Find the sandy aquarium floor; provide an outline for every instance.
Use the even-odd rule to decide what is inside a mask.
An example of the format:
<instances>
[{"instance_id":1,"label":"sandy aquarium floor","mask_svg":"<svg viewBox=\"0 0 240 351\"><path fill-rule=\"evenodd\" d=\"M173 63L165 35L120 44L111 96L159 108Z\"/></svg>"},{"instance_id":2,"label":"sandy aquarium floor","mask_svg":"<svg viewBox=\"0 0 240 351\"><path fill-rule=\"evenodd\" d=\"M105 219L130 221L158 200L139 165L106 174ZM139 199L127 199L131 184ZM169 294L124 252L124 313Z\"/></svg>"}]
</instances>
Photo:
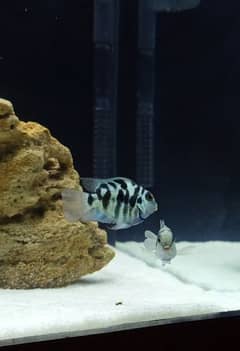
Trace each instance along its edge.
<instances>
[{"instance_id":1,"label":"sandy aquarium floor","mask_svg":"<svg viewBox=\"0 0 240 351\"><path fill-rule=\"evenodd\" d=\"M71 336L74 332L83 334L99 328L106 328L130 323L191 316L195 315L229 311L240 310L240 243L235 243L215 241L215 242L196 243L184 242L177 243L178 254L171 264L163 267L157 259L144 249L143 244L134 242L117 243L116 256L110 264L100 271L85 277L75 284L63 288L53 289L15 290L0 290L0 345L13 343L24 338L29 338L33 341L39 339L55 338L58 334L64 336Z\"/></svg>"}]
</instances>

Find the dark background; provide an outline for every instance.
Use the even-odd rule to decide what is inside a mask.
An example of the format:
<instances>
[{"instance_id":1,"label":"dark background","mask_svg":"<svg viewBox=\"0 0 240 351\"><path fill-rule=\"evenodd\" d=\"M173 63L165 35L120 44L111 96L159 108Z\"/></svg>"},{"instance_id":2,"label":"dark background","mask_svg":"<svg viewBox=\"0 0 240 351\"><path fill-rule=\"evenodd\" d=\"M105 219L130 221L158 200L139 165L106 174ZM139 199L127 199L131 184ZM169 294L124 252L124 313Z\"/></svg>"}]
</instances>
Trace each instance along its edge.
<instances>
[{"instance_id":1,"label":"dark background","mask_svg":"<svg viewBox=\"0 0 240 351\"><path fill-rule=\"evenodd\" d=\"M239 240L240 228L240 182L239 173L240 127L239 91L240 53L240 43L238 39L240 32L240 1L202 1L200 7L193 10L174 14L160 14L158 18L157 41L157 74L156 113L157 177L159 181L159 195L160 211L162 215L176 230L176 235L192 240L224 239L229 240Z\"/></svg>"},{"instance_id":2,"label":"dark background","mask_svg":"<svg viewBox=\"0 0 240 351\"><path fill-rule=\"evenodd\" d=\"M49 128L53 135L71 148L75 161L76 166L85 176L91 173L92 139L93 79L93 1L89 0L43 0L39 1L23 0L0 1L1 20L0 25L0 96L11 100L14 104L17 115L24 120L32 120L43 124Z\"/></svg>"},{"instance_id":3,"label":"dark background","mask_svg":"<svg viewBox=\"0 0 240 351\"><path fill-rule=\"evenodd\" d=\"M240 45L240 3L236 0L202 0L201 6L196 9L177 13L160 13L157 18L156 46L155 147L155 186L153 190L159 202L160 215L175 232L177 239L204 240L213 239L238 240L240 227L239 137L240 129L239 97ZM93 1L89 0L83 1L46 0L36 1L9 0L0 2L1 19L0 24L0 96L11 100L14 104L17 115L24 120L32 120L46 125L62 143L69 146L73 154L75 165L82 176L92 176L92 163L94 87L93 10ZM134 105L129 95L122 94L121 98L118 142L119 174L130 176L133 171L132 161L129 155L134 155ZM129 86L134 90L134 48L128 38L126 28L122 22L121 56L127 69L121 69L119 92L127 91ZM118 238L142 240L144 228L158 230L159 213L149 218L142 227L137 227L117 234ZM129 17L125 26L136 26L136 22Z\"/></svg>"}]
</instances>

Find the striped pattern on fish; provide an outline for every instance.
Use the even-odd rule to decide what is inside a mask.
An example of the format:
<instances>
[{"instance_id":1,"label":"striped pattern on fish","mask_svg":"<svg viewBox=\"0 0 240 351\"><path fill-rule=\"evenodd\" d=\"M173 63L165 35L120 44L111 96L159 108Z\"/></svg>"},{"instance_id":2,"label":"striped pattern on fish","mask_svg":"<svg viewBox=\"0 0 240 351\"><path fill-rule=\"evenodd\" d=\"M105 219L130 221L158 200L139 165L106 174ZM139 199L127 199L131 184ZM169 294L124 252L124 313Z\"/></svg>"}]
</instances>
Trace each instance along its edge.
<instances>
[{"instance_id":1,"label":"striped pattern on fish","mask_svg":"<svg viewBox=\"0 0 240 351\"><path fill-rule=\"evenodd\" d=\"M121 229L136 225L142 222L150 215L157 210L157 204L153 196L149 191L128 178L117 177L106 179L84 178L81 179L81 184L83 188L83 192L70 189L65 189L62 194L65 217L69 220L80 220L84 222L92 220L108 224L111 229Z\"/></svg>"}]
</instances>

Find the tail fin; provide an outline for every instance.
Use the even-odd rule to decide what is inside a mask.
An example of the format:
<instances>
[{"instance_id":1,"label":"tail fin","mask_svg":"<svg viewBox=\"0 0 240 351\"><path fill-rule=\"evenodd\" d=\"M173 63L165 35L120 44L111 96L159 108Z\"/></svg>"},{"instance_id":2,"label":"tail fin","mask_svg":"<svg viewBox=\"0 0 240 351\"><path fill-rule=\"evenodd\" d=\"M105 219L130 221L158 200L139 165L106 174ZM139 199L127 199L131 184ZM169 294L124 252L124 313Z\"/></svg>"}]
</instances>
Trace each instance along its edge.
<instances>
[{"instance_id":1,"label":"tail fin","mask_svg":"<svg viewBox=\"0 0 240 351\"><path fill-rule=\"evenodd\" d=\"M72 222L80 220L84 222L89 221L87 213L90 211L90 206L88 205L87 198L87 194L81 191L76 190L72 189L66 189L62 191L62 195L64 214L65 218L69 221Z\"/></svg>"},{"instance_id":2,"label":"tail fin","mask_svg":"<svg viewBox=\"0 0 240 351\"><path fill-rule=\"evenodd\" d=\"M154 233L148 230L147 231L146 229L145 234L146 239L144 241L144 245L147 250L152 251L156 249L157 237Z\"/></svg>"}]
</instances>

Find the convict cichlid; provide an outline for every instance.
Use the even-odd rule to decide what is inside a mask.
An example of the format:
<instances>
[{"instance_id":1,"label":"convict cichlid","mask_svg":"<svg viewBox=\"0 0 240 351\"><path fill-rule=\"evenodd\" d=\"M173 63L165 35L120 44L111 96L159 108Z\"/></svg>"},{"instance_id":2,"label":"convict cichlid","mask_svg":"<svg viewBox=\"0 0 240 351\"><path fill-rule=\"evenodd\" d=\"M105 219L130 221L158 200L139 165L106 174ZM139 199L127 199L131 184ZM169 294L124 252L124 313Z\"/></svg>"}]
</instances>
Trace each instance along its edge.
<instances>
[{"instance_id":1,"label":"convict cichlid","mask_svg":"<svg viewBox=\"0 0 240 351\"><path fill-rule=\"evenodd\" d=\"M62 193L63 205L65 218L70 221L75 221L79 220L83 222L96 221L107 224L110 229L124 229L138 224L144 221L149 216L156 211L158 207L153 195L151 192L127 178L118 177L116 178L103 179L87 178L81 178L81 184L83 188L83 191L79 191L71 189L65 189Z\"/></svg>"},{"instance_id":2,"label":"convict cichlid","mask_svg":"<svg viewBox=\"0 0 240 351\"><path fill-rule=\"evenodd\" d=\"M155 253L156 256L162 260L163 265L167 264L165 263L170 263L172 259L176 256L177 251L176 250L176 246L173 234L170 228L166 226L164 220L160 220L160 228L158 234L159 235L154 234L153 232L149 230L145 231L145 235L146 239L145 238L144 244L145 248L150 251Z\"/></svg>"}]
</instances>

